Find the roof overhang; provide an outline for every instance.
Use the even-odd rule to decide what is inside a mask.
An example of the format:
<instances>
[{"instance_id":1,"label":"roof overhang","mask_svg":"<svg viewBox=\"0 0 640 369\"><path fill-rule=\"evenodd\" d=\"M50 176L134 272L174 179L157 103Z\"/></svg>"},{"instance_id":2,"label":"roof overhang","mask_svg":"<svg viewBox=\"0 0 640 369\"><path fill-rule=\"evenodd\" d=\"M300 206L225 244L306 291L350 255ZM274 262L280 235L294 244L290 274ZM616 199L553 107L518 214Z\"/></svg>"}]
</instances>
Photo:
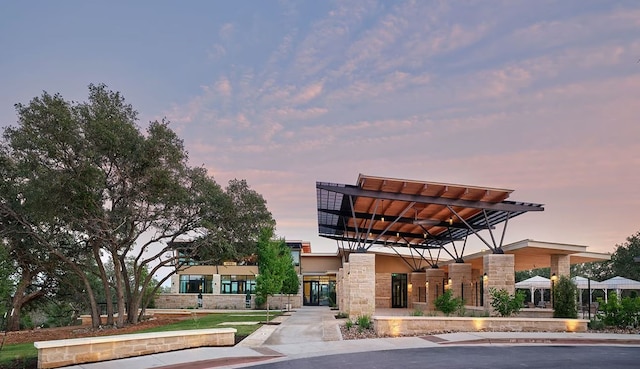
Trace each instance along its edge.
<instances>
[{"instance_id":1,"label":"roof overhang","mask_svg":"<svg viewBox=\"0 0 640 369\"><path fill-rule=\"evenodd\" d=\"M505 189L369 176L360 173L356 185L316 182L319 236L349 244L349 248L364 251L375 245L383 245L397 247L408 247L420 249L439 248L459 240L463 240L470 234L493 229L496 225L529 211L544 211L543 205L539 204L510 201L506 200L513 191ZM487 243L488 248L495 251L500 249L503 237L498 236L493 246Z\"/></svg>"},{"instance_id":2,"label":"roof overhang","mask_svg":"<svg viewBox=\"0 0 640 369\"><path fill-rule=\"evenodd\" d=\"M505 254L511 254L515 255L515 271L529 270L533 269L550 267L551 263L551 255L570 255L570 264L579 264L583 263L610 260L611 254L602 253L586 252L587 246L561 243L546 242L531 240L527 239L503 246L503 250ZM472 264L472 269L477 269L483 272L483 258L489 252L480 252L463 257L464 262ZM443 263L445 266L455 261L451 260Z\"/></svg>"}]
</instances>

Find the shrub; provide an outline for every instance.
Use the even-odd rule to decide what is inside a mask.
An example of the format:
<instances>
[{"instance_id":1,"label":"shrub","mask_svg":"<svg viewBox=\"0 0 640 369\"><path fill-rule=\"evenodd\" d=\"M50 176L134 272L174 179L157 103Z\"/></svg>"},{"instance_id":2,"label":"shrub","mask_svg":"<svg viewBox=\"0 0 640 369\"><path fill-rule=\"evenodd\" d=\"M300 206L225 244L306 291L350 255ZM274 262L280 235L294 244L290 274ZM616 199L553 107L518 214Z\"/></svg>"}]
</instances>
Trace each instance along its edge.
<instances>
[{"instance_id":1,"label":"shrub","mask_svg":"<svg viewBox=\"0 0 640 369\"><path fill-rule=\"evenodd\" d=\"M508 317L518 312L523 306L525 295L522 291L517 291L514 295L510 295L506 289L501 289L491 288L489 291L491 298L491 306L500 316L504 317Z\"/></svg>"},{"instance_id":2,"label":"shrub","mask_svg":"<svg viewBox=\"0 0 640 369\"><path fill-rule=\"evenodd\" d=\"M454 312L459 310L463 305L463 300L460 298L453 298L451 289L444 292L445 293L434 300L434 304L437 309L442 312L447 316Z\"/></svg>"},{"instance_id":3,"label":"shrub","mask_svg":"<svg viewBox=\"0 0 640 369\"><path fill-rule=\"evenodd\" d=\"M603 330L605 327L604 321L593 319L588 323L588 328L594 330Z\"/></svg>"},{"instance_id":4,"label":"shrub","mask_svg":"<svg viewBox=\"0 0 640 369\"><path fill-rule=\"evenodd\" d=\"M351 319L347 319L345 323L345 326L347 330L350 330L353 326L354 324L352 320Z\"/></svg>"},{"instance_id":5,"label":"shrub","mask_svg":"<svg viewBox=\"0 0 640 369\"><path fill-rule=\"evenodd\" d=\"M601 312L598 316L606 326L611 326L624 328L627 327L639 327L640 305L640 298L636 298L626 297L621 300L616 293L611 293L606 303L599 299Z\"/></svg>"},{"instance_id":6,"label":"shrub","mask_svg":"<svg viewBox=\"0 0 640 369\"><path fill-rule=\"evenodd\" d=\"M422 310L418 309L414 309L410 314L410 316L423 316L424 314L424 312Z\"/></svg>"},{"instance_id":7,"label":"shrub","mask_svg":"<svg viewBox=\"0 0 640 369\"><path fill-rule=\"evenodd\" d=\"M359 331L363 331L363 330L372 328L372 321L370 316L367 315L357 316L357 323Z\"/></svg>"},{"instance_id":8,"label":"shrub","mask_svg":"<svg viewBox=\"0 0 640 369\"><path fill-rule=\"evenodd\" d=\"M553 314L554 318L577 318L578 314L576 301L577 291L576 285L566 276L561 276L554 287L553 295L554 293L554 312Z\"/></svg>"}]
</instances>

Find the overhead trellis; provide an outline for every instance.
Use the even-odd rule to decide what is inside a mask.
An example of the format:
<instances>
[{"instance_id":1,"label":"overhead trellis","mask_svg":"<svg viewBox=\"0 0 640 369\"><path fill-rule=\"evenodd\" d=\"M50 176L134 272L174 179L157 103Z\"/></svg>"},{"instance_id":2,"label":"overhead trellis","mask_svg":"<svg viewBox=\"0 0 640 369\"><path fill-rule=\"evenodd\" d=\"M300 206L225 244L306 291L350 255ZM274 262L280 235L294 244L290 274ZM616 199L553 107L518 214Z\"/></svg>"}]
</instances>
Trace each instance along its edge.
<instances>
[{"instance_id":1,"label":"overhead trellis","mask_svg":"<svg viewBox=\"0 0 640 369\"><path fill-rule=\"evenodd\" d=\"M509 219L530 211L544 211L543 204L510 201L506 200L513 191L504 189L399 179L368 176L360 174L356 185L316 182L319 236L335 240L345 252L365 252L375 245L390 247L399 255L404 256L395 249L402 248L408 251L412 259L417 256L431 266L436 266L442 250L457 262L463 258L468 236L473 235L483 242L492 253L502 253L502 247ZM501 232L496 232L496 226L504 222ZM437 258L432 257L437 250Z\"/></svg>"}]
</instances>

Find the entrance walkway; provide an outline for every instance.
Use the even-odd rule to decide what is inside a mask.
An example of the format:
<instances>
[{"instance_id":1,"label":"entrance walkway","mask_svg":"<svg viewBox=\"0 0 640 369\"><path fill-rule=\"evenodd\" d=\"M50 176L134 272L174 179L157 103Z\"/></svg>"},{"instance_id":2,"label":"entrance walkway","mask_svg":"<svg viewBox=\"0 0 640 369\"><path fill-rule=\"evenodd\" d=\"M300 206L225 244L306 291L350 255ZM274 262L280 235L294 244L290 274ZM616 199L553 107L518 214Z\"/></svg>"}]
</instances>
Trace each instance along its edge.
<instances>
[{"instance_id":1,"label":"entrance walkway","mask_svg":"<svg viewBox=\"0 0 640 369\"><path fill-rule=\"evenodd\" d=\"M273 345L294 344L341 340L341 336L334 315L338 312L330 310L328 307L319 307L305 306L296 310L296 312L283 321L263 344L269 346Z\"/></svg>"}]
</instances>

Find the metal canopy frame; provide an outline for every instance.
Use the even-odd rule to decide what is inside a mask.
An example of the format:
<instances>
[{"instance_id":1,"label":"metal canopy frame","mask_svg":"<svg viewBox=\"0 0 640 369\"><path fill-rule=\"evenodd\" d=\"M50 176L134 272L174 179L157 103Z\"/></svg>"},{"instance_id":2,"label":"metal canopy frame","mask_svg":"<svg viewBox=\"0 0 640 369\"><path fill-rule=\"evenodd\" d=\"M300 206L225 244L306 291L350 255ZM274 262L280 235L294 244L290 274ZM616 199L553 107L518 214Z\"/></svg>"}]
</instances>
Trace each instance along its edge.
<instances>
[{"instance_id":1,"label":"metal canopy frame","mask_svg":"<svg viewBox=\"0 0 640 369\"><path fill-rule=\"evenodd\" d=\"M462 262L468 236L473 235L483 242L492 253L502 253L502 247L509 219L530 211L544 211L543 204L510 201L506 200L513 191L502 189L368 176L360 174L356 185L321 182L316 183L319 236L334 239L347 255L351 252L367 252L374 244L389 247L415 270L421 266L417 264L411 266L407 259L424 261L432 267L436 267L442 250L458 262ZM499 239L495 233L496 225L504 223ZM409 251L410 257L400 253L396 248L402 248ZM431 252L435 250L439 250L436 257ZM481 235L486 230L490 235ZM428 250L429 258L424 255Z\"/></svg>"}]
</instances>

